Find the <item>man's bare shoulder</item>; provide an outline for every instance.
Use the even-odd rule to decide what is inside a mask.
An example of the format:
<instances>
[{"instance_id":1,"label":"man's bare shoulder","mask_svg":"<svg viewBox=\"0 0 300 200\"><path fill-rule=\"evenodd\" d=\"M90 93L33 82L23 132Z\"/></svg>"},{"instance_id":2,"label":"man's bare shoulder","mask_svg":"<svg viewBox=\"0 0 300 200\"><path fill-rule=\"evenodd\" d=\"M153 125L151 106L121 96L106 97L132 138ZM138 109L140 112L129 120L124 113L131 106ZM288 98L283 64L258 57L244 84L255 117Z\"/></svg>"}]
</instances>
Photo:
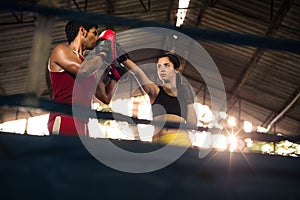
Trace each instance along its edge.
<instances>
[{"instance_id":1,"label":"man's bare shoulder","mask_svg":"<svg viewBox=\"0 0 300 200\"><path fill-rule=\"evenodd\" d=\"M62 71L60 70L64 69L65 64L64 61L68 54L69 54L68 51L70 51L67 45L63 44L57 44L53 49L50 56L50 70L55 72L56 71Z\"/></svg>"},{"instance_id":2,"label":"man's bare shoulder","mask_svg":"<svg viewBox=\"0 0 300 200\"><path fill-rule=\"evenodd\" d=\"M57 45L53 48L52 54L53 53L64 51L67 51L69 49L68 46L62 43L61 43Z\"/></svg>"},{"instance_id":3,"label":"man's bare shoulder","mask_svg":"<svg viewBox=\"0 0 300 200\"><path fill-rule=\"evenodd\" d=\"M61 44L56 45L52 51L51 54L51 58L55 63L57 60L61 60L65 58L69 57L73 55L72 50L65 44L61 43Z\"/></svg>"}]
</instances>

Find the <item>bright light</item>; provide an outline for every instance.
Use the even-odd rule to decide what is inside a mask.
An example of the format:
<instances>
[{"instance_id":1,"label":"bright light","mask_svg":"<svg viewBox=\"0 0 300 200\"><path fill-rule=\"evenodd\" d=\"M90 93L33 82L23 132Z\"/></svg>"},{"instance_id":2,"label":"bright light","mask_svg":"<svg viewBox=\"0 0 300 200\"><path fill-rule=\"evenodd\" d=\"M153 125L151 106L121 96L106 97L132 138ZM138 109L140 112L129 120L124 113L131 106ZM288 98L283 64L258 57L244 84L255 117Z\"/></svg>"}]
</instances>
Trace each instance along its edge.
<instances>
[{"instance_id":1,"label":"bright light","mask_svg":"<svg viewBox=\"0 0 300 200\"><path fill-rule=\"evenodd\" d=\"M176 27L180 27L183 23L186 15L187 9L189 5L189 1L191 0L179 0L179 7L177 11L177 16Z\"/></svg>"},{"instance_id":2,"label":"bright light","mask_svg":"<svg viewBox=\"0 0 300 200\"><path fill-rule=\"evenodd\" d=\"M219 111L219 115L221 119L226 119L227 115L226 112L221 111L220 113Z\"/></svg>"},{"instance_id":3,"label":"bright light","mask_svg":"<svg viewBox=\"0 0 300 200\"><path fill-rule=\"evenodd\" d=\"M139 124L138 123L137 127L139 135L141 141L146 141L151 142L152 140L153 135L155 130L154 131L154 127L153 125Z\"/></svg>"},{"instance_id":4,"label":"bright light","mask_svg":"<svg viewBox=\"0 0 300 200\"><path fill-rule=\"evenodd\" d=\"M24 134L24 133L26 129L26 119L21 119L17 120L5 122L1 124L0 125L0 130L6 132L15 133Z\"/></svg>"},{"instance_id":5,"label":"bright light","mask_svg":"<svg viewBox=\"0 0 300 200\"><path fill-rule=\"evenodd\" d=\"M265 127L258 126L257 128L257 132L264 133L268 132L268 129L264 128Z\"/></svg>"},{"instance_id":6,"label":"bright light","mask_svg":"<svg viewBox=\"0 0 300 200\"><path fill-rule=\"evenodd\" d=\"M92 118L93 119L89 119L88 126L89 132L89 136L93 138L105 138L105 133L106 129L105 129L106 127L102 125L102 124L98 122L98 119Z\"/></svg>"},{"instance_id":7,"label":"bright light","mask_svg":"<svg viewBox=\"0 0 300 200\"><path fill-rule=\"evenodd\" d=\"M244 131L249 133L252 132L252 123L248 121L244 121Z\"/></svg>"},{"instance_id":8,"label":"bright light","mask_svg":"<svg viewBox=\"0 0 300 200\"><path fill-rule=\"evenodd\" d=\"M229 117L227 121L228 125L232 127L235 127L237 125L236 118L234 117Z\"/></svg>"},{"instance_id":9,"label":"bright light","mask_svg":"<svg viewBox=\"0 0 300 200\"><path fill-rule=\"evenodd\" d=\"M225 136L221 134L212 134L212 141L213 147L217 149L224 150L227 148L227 140Z\"/></svg>"},{"instance_id":10,"label":"bright light","mask_svg":"<svg viewBox=\"0 0 300 200\"><path fill-rule=\"evenodd\" d=\"M101 110L101 108L100 103L96 102L95 102L91 104L93 105L92 106L91 109L96 110Z\"/></svg>"},{"instance_id":11,"label":"bright light","mask_svg":"<svg viewBox=\"0 0 300 200\"><path fill-rule=\"evenodd\" d=\"M134 135L127 122L117 122L113 120L109 120L104 123L105 129L105 136L106 138L117 139L130 140L134 140Z\"/></svg>"},{"instance_id":12,"label":"bright light","mask_svg":"<svg viewBox=\"0 0 300 200\"><path fill-rule=\"evenodd\" d=\"M234 135L230 135L228 138L228 143L230 146L229 147L229 151L232 152L237 149L237 145L238 143L237 139Z\"/></svg>"},{"instance_id":13,"label":"bright light","mask_svg":"<svg viewBox=\"0 0 300 200\"><path fill-rule=\"evenodd\" d=\"M296 145L295 149L296 147L296 153L299 154L300 154L300 145L298 144L294 144Z\"/></svg>"},{"instance_id":14,"label":"bright light","mask_svg":"<svg viewBox=\"0 0 300 200\"><path fill-rule=\"evenodd\" d=\"M193 146L195 146L205 148L213 148L221 150L225 150L227 147L227 141L225 136L221 134L212 134L208 132L202 131L204 132L197 132L194 134L193 135L192 140Z\"/></svg>"},{"instance_id":15,"label":"bright light","mask_svg":"<svg viewBox=\"0 0 300 200\"><path fill-rule=\"evenodd\" d=\"M246 143L247 147L249 147L249 148L253 146L253 140L250 138L245 138L244 140Z\"/></svg>"},{"instance_id":16,"label":"bright light","mask_svg":"<svg viewBox=\"0 0 300 200\"><path fill-rule=\"evenodd\" d=\"M207 132L203 131L204 132L196 132L195 137L195 139L193 141L193 146L196 146L204 148L211 148L211 134Z\"/></svg>"},{"instance_id":17,"label":"bright light","mask_svg":"<svg viewBox=\"0 0 300 200\"><path fill-rule=\"evenodd\" d=\"M199 103L195 103L194 106L194 107L196 111L198 121L200 121L204 123L208 123L212 121L213 117L213 114L209 107L207 105L203 105Z\"/></svg>"},{"instance_id":18,"label":"bright light","mask_svg":"<svg viewBox=\"0 0 300 200\"><path fill-rule=\"evenodd\" d=\"M209 107L207 106L202 107L204 108L204 114L202 118L202 121L205 123L211 122L213 118L213 115Z\"/></svg>"},{"instance_id":19,"label":"bright light","mask_svg":"<svg viewBox=\"0 0 300 200\"><path fill-rule=\"evenodd\" d=\"M49 114L45 114L47 115L42 115L28 118L27 133L30 135L37 135L41 136L45 135L49 135L49 133L47 125L49 117Z\"/></svg>"},{"instance_id":20,"label":"bright light","mask_svg":"<svg viewBox=\"0 0 300 200\"><path fill-rule=\"evenodd\" d=\"M269 144L265 144L261 147L261 151L264 153L269 153L274 150L273 146Z\"/></svg>"},{"instance_id":21,"label":"bright light","mask_svg":"<svg viewBox=\"0 0 300 200\"><path fill-rule=\"evenodd\" d=\"M285 140L284 143L284 145L288 147L293 145L293 143L287 140Z\"/></svg>"},{"instance_id":22,"label":"bright light","mask_svg":"<svg viewBox=\"0 0 300 200\"><path fill-rule=\"evenodd\" d=\"M132 116L132 103L130 103L130 99L118 99L116 100L111 102L110 105L111 108L113 112L119 113L124 115L131 116Z\"/></svg>"},{"instance_id":23,"label":"bright light","mask_svg":"<svg viewBox=\"0 0 300 200\"><path fill-rule=\"evenodd\" d=\"M279 147L276 151L277 154L282 155L286 155L287 154L287 150L282 147Z\"/></svg>"},{"instance_id":24,"label":"bright light","mask_svg":"<svg viewBox=\"0 0 300 200\"><path fill-rule=\"evenodd\" d=\"M150 100L148 96L145 97L141 99L143 100L139 103L138 108L137 118L140 119L145 119L152 120L152 110Z\"/></svg>"}]
</instances>

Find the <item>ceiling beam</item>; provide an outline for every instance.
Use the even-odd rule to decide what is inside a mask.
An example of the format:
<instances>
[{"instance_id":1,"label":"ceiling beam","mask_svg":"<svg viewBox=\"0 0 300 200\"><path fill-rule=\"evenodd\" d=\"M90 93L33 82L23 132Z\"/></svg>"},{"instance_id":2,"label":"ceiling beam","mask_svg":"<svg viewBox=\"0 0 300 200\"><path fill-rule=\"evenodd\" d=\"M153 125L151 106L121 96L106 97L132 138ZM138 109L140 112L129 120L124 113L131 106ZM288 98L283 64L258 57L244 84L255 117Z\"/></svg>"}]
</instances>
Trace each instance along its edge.
<instances>
[{"instance_id":1,"label":"ceiling beam","mask_svg":"<svg viewBox=\"0 0 300 200\"><path fill-rule=\"evenodd\" d=\"M88 1L89 0L85 0L84 7L84 11L86 12L87 11Z\"/></svg>"},{"instance_id":2,"label":"ceiling beam","mask_svg":"<svg viewBox=\"0 0 300 200\"><path fill-rule=\"evenodd\" d=\"M202 4L202 5L199 12L198 17L197 15L196 26L197 26L201 25L201 21L204 13L208 7L213 7L217 4L218 0L205 0Z\"/></svg>"},{"instance_id":3,"label":"ceiling beam","mask_svg":"<svg viewBox=\"0 0 300 200\"><path fill-rule=\"evenodd\" d=\"M78 4L77 4L76 0L72 0L76 7L79 11L82 11Z\"/></svg>"},{"instance_id":4,"label":"ceiling beam","mask_svg":"<svg viewBox=\"0 0 300 200\"><path fill-rule=\"evenodd\" d=\"M249 61L244 68L244 69L241 76L236 82L231 93L232 93L232 95L228 102L227 111L228 113L236 101L236 99L242 87L245 83L248 78L253 71L255 69L256 65L263 54L263 53L267 50L263 49L258 48L260 49L256 49ZM275 21L271 21L270 25L267 32L266 32L265 36L271 36L275 35L276 31L277 31L286 15L292 4L293 0L286 0L282 2L282 3L274 20Z\"/></svg>"},{"instance_id":5,"label":"ceiling beam","mask_svg":"<svg viewBox=\"0 0 300 200\"><path fill-rule=\"evenodd\" d=\"M106 6L107 4L106 9L106 13L109 14L114 14L115 12L115 0L106 0Z\"/></svg>"},{"instance_id":6,"label":"ceiling beam","mask_svg":"<svg viewBox=\"0 0 300 200\"><path fill-rule=\"evenodd\" d=\"M298 87L294 92L285 102L282 107L275 112L276 111L272 111L268 116L263 122L261 126L263 126L269 124L272 120L272 118L289 106L291 102L293 102L294 99L299 95L300 91L300 87ZM286 112L275 122L278 123L286 116ZM297 121L299 120L295 119L293 119Z\"/></svg>"},{"instance_id":7,"label":"ceiling beam","mask_svg":"<svg viewBox=\"0 0 300 200\"><path fill-rule=\"evenodd\" d=\"M79 11L85 11L86 13L87 9L88 0L85 0L84 5L84 9L82 10L76 1L77 0L72 0L76 7Z\"/></svg>"},{"instance_id":8,"label":"ceiling beam","mask_svg":"<svg viewBox=\"0 0 300 200\"><path fill-rule=\"evenodd\" d=\"M196 26L199 26L201 23L202 18L205 10L207 9L208 5L208 4L210 0L206 0L203 2L198 15L197 18L196 22Z\"/></svg>"},{"instance_id":9,"label":"ceiling beam","mask_svg":"<svg viewBox=\"0 0 300 200\"><path fill-rule=\"evenodd\" d=\"M169 9L167 11L167 23L169 23L175 25L176 23L176 11L174 10L174 6L175 2L174 1L176 0L169 0Z\"/></svg>"},{"instance_id":10,"label":"ceiling beam","mask_svg":"<svg viewBox=\"0 0 300 200\"><path fill-rule=\"evenodd\" d=\"M16 19L18 23L19 21L19 23L23 21L23 12L20 13L20 17L18 17L18 15L14 12L12 12L13 15Z\"/></svg>"},{"instance_id":11,"label":"ceiling beam","mask_svg":"<svg viewBox=\"0 0 300 200\"><path fill-rule=\"evenodd\" d=\"M148 0L147 7L144 3L143 0L139 0L141 4L144 9L144 12L146 12L150 11L151 6L151 2L152 1Z\"/></svg>"}]
</instances>

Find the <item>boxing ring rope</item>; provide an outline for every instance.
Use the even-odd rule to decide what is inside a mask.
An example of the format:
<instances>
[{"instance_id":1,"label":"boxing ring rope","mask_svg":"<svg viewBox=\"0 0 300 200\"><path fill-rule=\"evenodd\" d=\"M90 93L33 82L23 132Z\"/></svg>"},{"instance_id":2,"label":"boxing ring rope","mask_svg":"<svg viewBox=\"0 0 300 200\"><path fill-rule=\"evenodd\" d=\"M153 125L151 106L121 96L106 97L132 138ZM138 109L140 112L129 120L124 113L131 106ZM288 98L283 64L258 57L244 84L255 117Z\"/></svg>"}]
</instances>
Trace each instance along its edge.
<instances>
[{"instance_id":1,"label":"boxing ring rope","mask_svg":"<svg viewBox=\"0 0 300 200\"><path fill-rule=\"evenodd\" d=\"M268 49L285 51L298 54L300 53L300 42L296 40L275 38L259 36L250 34L242 34L233 32L225 31L220 31L209 29L189 27L180 27L180 29L173 26L173 25L150 21L146 21L135 19L124 18L107 14L102 14L88 13L66 9L57 8L44 6L40 5L35 5L27 3L18 3L11 1L0 1L0 8L9 11L24 11L40 13L47 16L54 16L65 19L69 19L80 20L86 22L97 24L109 25L113 24L116 26L124 26L132 28L145 27L158 27L170 29L178 31L187 35L196 40L208 41L220 43L224 43L236 45L241 46L248 46Z\"/></svg>"},{"instance_id":2,"label":"boxing ring rope","mask_svg":"<svg viewBox=\"0 0 300 200\"><path fill-rule=\"evenodd\" d=\"M188 130L194 129L195 128L187 124L178 123L172 122L164 122L153 120L138 119L124 115L119 113L111 112L106 112L93 110L88 107L81 106L77 105L71 105L65 104L42 98L37 98L33 95L27 94L16 94L14 95L0 95L0 106L14 106L29 107L38 109L42 109L46 111L53 112L57 112L63 114L69 115L81 119L86 118L84 119L97 117L97 119L113 120L120 121L124 121L132 125L141 124L155 125L155 126L167 128L178 128ZM209 128L198 128L202 131L207 131ZM76 110L76 112L72 112L72 109Z\"/></svg>"},{"instance_id":3,"label":"boxing ring rope","mask_svg":"<svg viewBox=\"0 0 300 200\"><path fill-rule=\"evenodd\" d=\"M187 124L178 123L174 122L164 122L153 120L138 119L136 118L127 116L119 113L111 112L106 112L93 110L88 107L69 105L42 98L38 98L33 95L27 94L17 94L13 95L0 95L0 106L9 106L11 107L15 106L28 107L33 108L40 109L51 112L59 112L59 113L77 117L78 118L93 118L97 117L97 119L111 120L122 121L126 122L132 125L142 124L151 125L157 126L163 128L176 128L184 130L207 131L212 133L216 132L220 132L220 129L215 128L197 127L197 130L193 127ZM240 137L245 138L250 137L261 141L270 142L279 142L285 140L295 143L300 143L300 137L294 137L281 134L279 135L266 134L257 132L252 132L250 133L245 133ZM72 112L72 109L76 109L75 113Z\"/></svg>"}]
</instances>

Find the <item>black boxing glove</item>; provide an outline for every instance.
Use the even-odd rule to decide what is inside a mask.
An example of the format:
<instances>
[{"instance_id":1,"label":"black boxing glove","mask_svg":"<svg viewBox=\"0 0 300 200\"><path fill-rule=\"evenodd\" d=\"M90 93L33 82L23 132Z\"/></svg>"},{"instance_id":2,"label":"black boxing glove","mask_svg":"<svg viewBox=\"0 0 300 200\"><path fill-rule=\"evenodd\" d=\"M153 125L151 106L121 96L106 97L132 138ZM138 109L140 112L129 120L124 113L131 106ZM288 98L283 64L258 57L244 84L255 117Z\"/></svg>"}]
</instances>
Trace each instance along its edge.
<instances>
[{"instance_id":1,"label":"black boxing glove","mask_svg":"<svg viewBox=\"0 0 300 200\"><path fill-rule=\"evenodd\" d=\"M97 40L95 49L96 53L96 55L101 56L104 61L110 64L116 57L116 47L115 32L109 29L107 29L101 33ZM103 54L104 52L106 55L106 56Z\"/></svg>"},{"instance_id":2,"label":"black boxing glove","mask_svg":"<svg viewBox=\"0 0 300 200\"><path fill-rule=\"evenodd\" d=\"M122 67L120 63L116 61L115 61L111 64L110 69L108 75L108 77L112 79L117 81L121 79L123 77L124 79L128 78L128 72L127 74L128 70L124 67Z\"/></svg>"},{"instance_id":3,"label":"black boxing glove","mask_svg":"<svg viewBox=\"0 0 300 200\"><path fill-rule=\"evenodd\" d=\"M111 63L113 59L112 58L111 56L110 41L106 40L100 40L102 41L97 41L96 43L95 52L96 50L96 55L101 57L103 61L108 62L106 63ZM103 54L104 53L106 54Z\"/></svg>"},{"instance_id":4,"label":"black boxing glove","mask_svg":"<svg viewBox=\"0 0 300 200\"><path fill-rule=\"evenodd\" d=\"M122 65L122 61L123 62L129 58L128 54L126 53L120 44L116 43L116 46L117 58L111 65L110 74L110 78L115 80L117 81L121 79L122 77L125 79L128 78L128 73L127 75L128 70ZM123 77L124 75L127 77Z\"/></svg>"}]
</instances>

